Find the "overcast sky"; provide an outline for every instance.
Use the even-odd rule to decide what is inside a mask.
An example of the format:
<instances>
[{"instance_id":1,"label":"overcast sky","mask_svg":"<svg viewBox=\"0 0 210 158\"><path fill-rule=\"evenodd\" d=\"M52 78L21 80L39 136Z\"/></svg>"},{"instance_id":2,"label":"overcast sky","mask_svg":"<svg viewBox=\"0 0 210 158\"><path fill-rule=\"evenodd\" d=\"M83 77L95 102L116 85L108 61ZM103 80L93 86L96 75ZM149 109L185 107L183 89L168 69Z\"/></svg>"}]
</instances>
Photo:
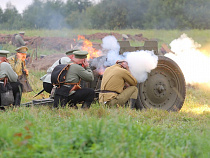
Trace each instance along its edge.
<instances>
[{"instance_id":1,"label":"overcast sky","mask_svg":"<svg viewBox=\"0 0 210 158\"><path fill-rule=\"evenodd\" d=\"M15 6L19 13L22 13L25 8L33 2L33 0L0 0L0 7L4 10L6 8L6 4L9 2L11 2L11 4ZM63 0L61 1L65 2L68 0ZM97 0L92 0L95 1L99 1Z\"/></svg>"}]
</instances>

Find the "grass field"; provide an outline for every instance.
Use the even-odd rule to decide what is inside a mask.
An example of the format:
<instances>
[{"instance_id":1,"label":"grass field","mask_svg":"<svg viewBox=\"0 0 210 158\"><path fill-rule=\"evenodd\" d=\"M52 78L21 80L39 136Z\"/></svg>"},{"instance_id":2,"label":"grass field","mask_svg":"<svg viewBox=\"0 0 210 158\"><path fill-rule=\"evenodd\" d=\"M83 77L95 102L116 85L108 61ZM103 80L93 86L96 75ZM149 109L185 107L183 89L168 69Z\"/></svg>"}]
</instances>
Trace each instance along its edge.
<instances>
[{"instance_id":1,"label":"grass field","mask_svg":"<svg viewBox=\"0 0 210 158\"><path fill-rule=\"evenodd\" d=\"M108 108L97 103L92 105L89 110L80 110L71 109L67 107L56 110L52 109L48 106L35 106L29 107L9 108L5 111L0 111L0 157L5 158L12 158L16 157L21 158L70 158L68 157L79 158L135 158L137 157L148 158L210 158L210 88L202 84L198 84L191 86L187 86L187 92L185 101L182 109L178 112L170 112L154 109L149 109L141 111L137 111L126 108ZM143 31L141 30L121 30L117 32L133 34L143 33L145 37L157 38L167 42L179 37L182 31L172 30L174 31L156 30ZM22 103L31 101L36 93L42 89L42 82L38 79L45 74L45 71L30 71L29 79L35 92L23 94ZM207 46L210 41L210 30L198 31L200 30L188 30L187 34L197 42ZM45 30L37 31L26 30L27 34L33 36L44 35ZM58 31L49 31L48 36L66 36ZM104 32L99 30L85 30L81 33L87 33ZM49 96L45 93L36 99ZM66 34L71 34L72 30L66 30ZM80 30L75 30L76 35ZM12 32L6 31L2 33L10 33Z\"/></svg>"}]
</instances>

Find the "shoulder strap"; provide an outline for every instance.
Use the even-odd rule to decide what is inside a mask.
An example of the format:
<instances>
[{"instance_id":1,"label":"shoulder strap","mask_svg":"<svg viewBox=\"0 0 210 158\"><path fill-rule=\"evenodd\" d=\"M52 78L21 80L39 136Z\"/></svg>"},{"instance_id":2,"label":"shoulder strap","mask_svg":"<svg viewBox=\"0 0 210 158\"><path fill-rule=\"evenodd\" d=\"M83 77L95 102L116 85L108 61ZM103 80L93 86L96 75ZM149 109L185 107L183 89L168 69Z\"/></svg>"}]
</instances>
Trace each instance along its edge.
<instances>
[{"instance_id":1,"label":"shoulder strap","mask_svg":"<svg viewBox=\"0 0 210 158\"><path fill-rule=\"evenodd\" d=\"M61 58L59 61L59 64L61 64Z\"/></svg>"}]
</instances>

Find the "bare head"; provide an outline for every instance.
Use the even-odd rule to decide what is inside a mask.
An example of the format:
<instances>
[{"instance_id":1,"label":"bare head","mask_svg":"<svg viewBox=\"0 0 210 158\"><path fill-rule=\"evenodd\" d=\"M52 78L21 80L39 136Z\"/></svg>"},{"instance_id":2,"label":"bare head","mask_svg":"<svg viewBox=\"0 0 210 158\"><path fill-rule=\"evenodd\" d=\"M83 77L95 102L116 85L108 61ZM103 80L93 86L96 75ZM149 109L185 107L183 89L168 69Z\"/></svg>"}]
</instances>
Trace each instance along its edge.
<instances>
[{"instance_id":1,"label":"bare head","mask_svg":"<svg viewBox=\"0 0 210 158\"><path fill-rule=\"evenodd\" d=\"M119 60L115 63L118 64L123 68L128 70L129 69L128 64L128 62L124 60Z\"/></svg>"}]
</instances>

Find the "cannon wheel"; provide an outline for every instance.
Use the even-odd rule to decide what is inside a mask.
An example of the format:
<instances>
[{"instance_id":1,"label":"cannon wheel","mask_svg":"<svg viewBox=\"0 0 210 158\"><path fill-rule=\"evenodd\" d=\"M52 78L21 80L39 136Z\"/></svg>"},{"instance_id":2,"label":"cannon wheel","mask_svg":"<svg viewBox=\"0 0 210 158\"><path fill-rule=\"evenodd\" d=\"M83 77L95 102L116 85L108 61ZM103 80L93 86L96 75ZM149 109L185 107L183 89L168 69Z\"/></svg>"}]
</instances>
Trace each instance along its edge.
<instances>
[{"instance_id":1,"label":"cannon wheel","mask_svg":"<svg viewBox=\"0 0 210 158\"><path fill-rule=\"evenodd\" d=\"M146 108L156 108L165 110L170 111L179 111L182 107L185 99L186 91L186 86L184 76L181 70L177 64L172 60L164 56L158 56L158 63L157 67L148 74L148 79L144 82L139 84L138 89L139 89L140 103L142 105Z\"/></svg>"}]
</instances>

